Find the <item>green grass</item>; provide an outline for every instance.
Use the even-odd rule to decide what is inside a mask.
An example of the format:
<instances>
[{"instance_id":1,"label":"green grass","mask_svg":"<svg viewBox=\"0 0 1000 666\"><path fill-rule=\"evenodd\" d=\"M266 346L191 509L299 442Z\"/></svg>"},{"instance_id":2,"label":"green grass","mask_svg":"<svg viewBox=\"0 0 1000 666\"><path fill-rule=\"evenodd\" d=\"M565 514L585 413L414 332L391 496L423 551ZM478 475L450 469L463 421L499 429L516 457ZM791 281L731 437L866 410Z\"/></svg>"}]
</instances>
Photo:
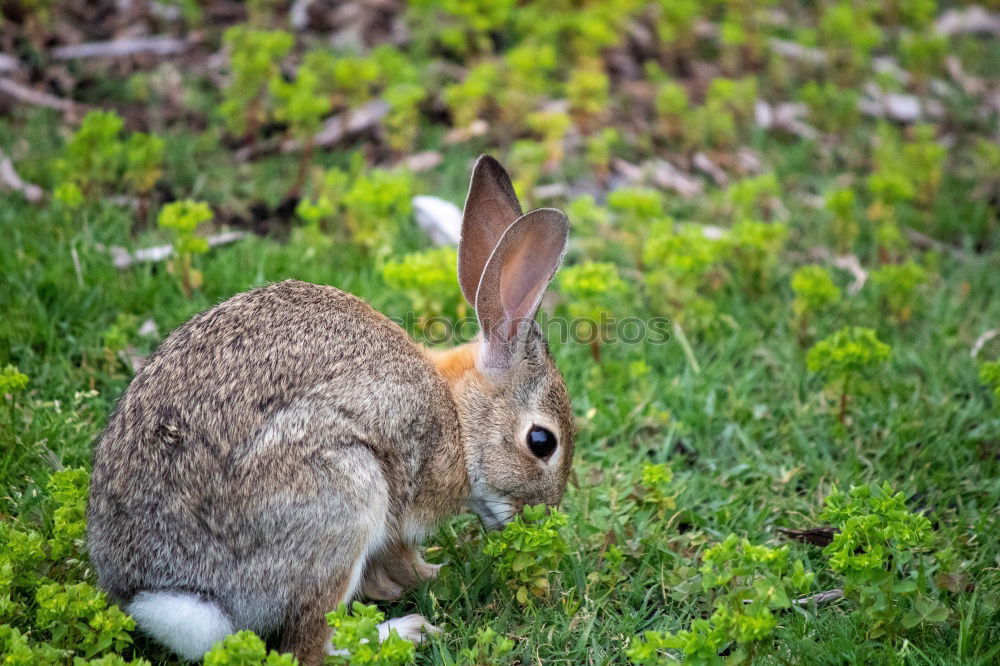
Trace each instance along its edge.
<instances>
[{"instance_id":1,"label":"green grass","mask_svg":"<svg viewBox=\"0 0 1000 666\"><path fill-rule=\"evenodd\" d=\"M751 298L733 281L714 294L728 324L687 335L698 371L675 338L666 344L607 344L601 365L592 360L588 346L554 342L553 351L570 387L580 428L575 473L564 502L570 548L549 597L524 610L495 575L474 518L458 516L429 541L429 560L447 563L440 579L383 608L389 616L420 611L446 631L418 652L418 663L454 663L459 650L472 644L477 628L487 625L516 640L512 660L521 663L621 663L630 638L648 629L678 630L707 609L699 589L684 584L683 573L701 550L734 532L758 543L782 543L777 527L812 528L830 488L887 480L907 494L911 509L927 512L942 544L953 549L969 592L942 594L952 611L950 622L917 628L898 641L866 640L866 628L847 601L782 613L769 663L986 663L996 658L1000 552L1000 410L979 380L969 351L978 334L1000 322L1000 259L994 252L959 260L942 257L911 321L902 326L889 319L869 286L816 319L815 338L848 324L871 326L893 349L891 361L868 390L854 395L846 427L836 423L836 395L824 393L820 379L808 373L791 312L790 261L781 262L773 281ZM200 258L206 285L188 302L162 263L116 271L98 244L146 245L160 238L155 231L129 238L130 215L101 200L73 213L32 206L5 194L0 213L6 248L0 256L0 362L13 362L32 379L0 452L0 512L28 524L42 520L43 483L55 468L88 464L92 442L130 376L126 365L105 353L104 335L122 315L128 316L130 343L141 354L191 315L249 287L290 277L327 284L358 293L388 314L402 314L408 302L385 288L374 265L348 244L315 249L294 232L288 240L250 238ZM676 473L677 509L662 520L636 518L629 508L643 462L669 462ZM223 169L188 179L196 195L217 203L261 190L282 166L280 158L239 172ZM468 154L454 154L422 182L460 203ZM793 247L808 245L821 214L797 204L791 176L785 202L792 212ZM816 591L839 585L818 548L796 543L791 548L817 575ZM802 148L764 142L762 147L780 175L810 159ZM622 575L611 583L587 577L603 570L602 552L612 542L627 554ZM627 302L614 305L616 316L673 315L650 307L637 288ZM182 180L193 137L172 141L168 162ZM138 635L135 652L166 663L171 657ZM141 338L135 331L149 317L157 323L158 338ZM961 184L948 183L941 196L945 201L962 201ZM799 173L800 181L827 183L830 173ZM649 365L646 376L634 378L636 360Z\"/></svg>"}]
</instances>

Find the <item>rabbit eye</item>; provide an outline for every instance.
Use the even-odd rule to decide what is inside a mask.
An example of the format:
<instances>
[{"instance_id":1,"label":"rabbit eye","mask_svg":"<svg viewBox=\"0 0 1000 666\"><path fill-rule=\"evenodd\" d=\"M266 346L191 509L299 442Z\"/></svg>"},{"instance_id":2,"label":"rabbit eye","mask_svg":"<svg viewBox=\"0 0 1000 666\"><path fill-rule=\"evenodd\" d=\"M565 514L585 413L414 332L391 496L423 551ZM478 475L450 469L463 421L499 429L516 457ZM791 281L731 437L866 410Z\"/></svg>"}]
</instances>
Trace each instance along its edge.
<instances>
[{"instance_id":1,"label":"rabbit eye","mask_svg":"<svg viewBox=\"0 0 1000 666\"><path fill-rule=\"evenodd\" d=\"M556 436L548 429L538 426L533 426L529 431L527 437L527 443L530 450L536 457L545 458L549 456L556 448L557 444Z\"/></svg>"}]
</instances>

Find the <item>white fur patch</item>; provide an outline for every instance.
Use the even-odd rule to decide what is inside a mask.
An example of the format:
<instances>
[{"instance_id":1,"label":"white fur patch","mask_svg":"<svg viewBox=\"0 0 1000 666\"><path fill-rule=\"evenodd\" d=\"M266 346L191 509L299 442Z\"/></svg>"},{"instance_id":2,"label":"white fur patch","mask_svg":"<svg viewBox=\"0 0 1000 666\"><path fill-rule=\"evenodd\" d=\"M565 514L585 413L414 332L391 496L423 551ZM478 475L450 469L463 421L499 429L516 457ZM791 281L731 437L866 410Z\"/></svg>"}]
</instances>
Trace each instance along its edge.
<instances>
[{"instance_id":1,"label":"white fur patch","mask_svg":"<svg viewBox=\"0 0 1000 666\"><path fill-rule=\"evenodd\" d=\"M232 624L215 602L199 599L196 595L180 592L159 591L155 592L142 591L138 593L126 609L142 630L186 660L198 660L216 643L235 631Z\"/></svg>"}]
</instances>

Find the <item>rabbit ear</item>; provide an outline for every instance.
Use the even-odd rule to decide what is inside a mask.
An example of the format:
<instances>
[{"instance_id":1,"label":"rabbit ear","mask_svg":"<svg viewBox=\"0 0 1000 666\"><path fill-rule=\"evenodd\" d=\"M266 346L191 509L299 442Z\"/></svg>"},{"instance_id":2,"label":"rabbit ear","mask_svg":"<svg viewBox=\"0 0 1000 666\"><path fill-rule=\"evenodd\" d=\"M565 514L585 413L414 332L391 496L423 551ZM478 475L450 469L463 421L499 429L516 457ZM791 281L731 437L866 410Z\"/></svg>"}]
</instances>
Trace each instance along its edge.
<instances>
[{"instance_id":1,"label":"rabbit ear","mask_svg":"<svg viewBox=\"0 0 1000 666\"><path fill-rule=\"evenodd\" d=\"M522 215L522 211L508 174L496 159L483 154L478 160L474 168L463 214L458 254L458 277L463 294L470 305L475 306L477 290L486 264L507 228Z\"/></svg>"},{"instance_id":2,"label":"rabbit ear","mask_svg":"<svg viewBox=\"0 0 1000 666\"><path fill-rule=\"evenodd\" d=\"M568 239L568 220L562 212L554 209L537 209L518 218L504 233L485 266L478 288L475 307L486 345L486 356L493 362L501 362L508 356L521 324L527 321L533 321L544 292L558 267L565 252Z\"/></svg>"}]
</instances>

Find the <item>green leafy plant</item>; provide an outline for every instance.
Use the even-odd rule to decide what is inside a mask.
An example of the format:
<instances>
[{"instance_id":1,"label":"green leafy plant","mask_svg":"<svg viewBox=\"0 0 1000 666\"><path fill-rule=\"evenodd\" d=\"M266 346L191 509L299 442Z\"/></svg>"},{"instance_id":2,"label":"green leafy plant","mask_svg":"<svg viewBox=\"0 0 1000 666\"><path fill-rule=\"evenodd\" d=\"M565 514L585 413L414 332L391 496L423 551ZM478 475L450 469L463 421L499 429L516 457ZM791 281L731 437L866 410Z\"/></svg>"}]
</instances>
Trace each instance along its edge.
<instances>
[{"instance_id":1,"label":"green leafy plant","mask_svg":"<svg viewBox=\"0 0 1000 666\"><path fill-rule=\"evenodd\" d=\"M677 491L673 484L673 472L669 465L665 463L656 464L646 462L643 466L640 473L643 492L642 501L654 507L658 516L662 520L667 512L676 508L676 501Z\"/></svg>"},{"instance_id":2,"label":"green leafy plant","mask_svg":"<svg viewBox=\"0 0 1000 666\"><path fill-rule=\"evenodd\" d=\"M375 605L368 605L354 601L349 614L346 604L341 603L337 610L327 614L327 622L334 630L332 639L333 645L339 653L327 657L324 663L334 665L353 665L394 666L412 663L415 657L415 647L412 641L400 637L396 630L392 629L386 639L380 642L377 627L384 619L384 615Z\"/></svg>"},{"instance_id":3,"label":"green leafy plant","mask_svg":"<svg viewBox=\"0 0 1000 666\"><path fill-rule=\"evenodd\" d=\"M244 630L228 636L213 646L203 657L203 666L294 666L299 662L290 654L280 654L273 650L268 651L263 640L251 631Z\"/></svg>"},{"instance_id":4,"label":"green leafy plant","mask_svg":"<svg viewBox=\"0 0 1000 666\"><path fill-rule=\"evenodd\" d=\"M295 39L290 33L255 29L249 25L237 25L226 30L223 40L230 53L230 79L223 92L223 100L218 110L229 132L254 141L261 126L270 118L272 111L271 84L279 75L280 62L291 49Z\"/></svg>"},{"instance_id":5,"label":"green leafy plant","mask_svg":"<svg viewBox=\"0 0 1000 666\"><path fill-rule=\"evenodd\" d=\"M831 133L845 132L854 128L860 123L860 113L858 109L859 96L854 89L841 87L832 82L807 81L797 92L797 96L809 109L810 120L821 130Z\"/></svg>"},{"instance_id":6,"label":"green leafy plant","mask_svg":"<svg viewBox=\"0 0 1000 666\"><path fill-rule=\"evenodd\" d=\"M792 607L791 593L806 593L811 585L815 574L807 572L801 560L791 560L788 546L775 549L752 544L731 534L728 538L704 551L700 571L702 590L712 598L711 616L693 620L688 629L673 633L649 631L633 639L627 654L632 663L639 665L664 663L667 650L681 651L684 663L695 664L752 663L760 653L768 648L767 640L778 624L773 611ZM729 646L736 649L725 659L718 654Z\"/></svg>"},{"instance_id":7,"label":"green leafy plant","mask_svg":"<svg viewBox=\"0 0 1000 666\"><path fill-rule=\"evenodd\" d=\"M496 63L489 61L484 61L471 68L463 81L446 86L443 90L442 96L451 113L455 126L461 128L467 128L475 121L483 116L489 105L491 96L499 83L500 73Z\"/></svg>"},{"instance_id":8,"label":"green leafy plant","mask_svg":"<svg viewBox=\"0 0 1000 666\"><path fill-rule=\"evenodd\" d=\"M853 189L846 188L829 191L824 200L824 207L831 215L831 229L835 244L838 252L843 255L850 253L857 238L859 230L855 205L856 199Z\"/></svg>"},{"instance_id":9,"label":"green leafy plant","mask_svg":"<svg viewBox=\"0 0 1000 666\"><path fill-rule=\"evenodd\" d=\"M274 115L277 120L288 124L291 134L300 142L300 157L297 175L289 192L289 196L297 196L306 179L314 148L315 136L321 125L323 119L332 109L330 98L322 93L321 84L321 74L309 65L311 61L305 60L298 70L294 79L288 82L280 76L274 76L269 85L274 97Z\"/></svg>"},{"instance_id":10,"label":"green leafy plant","mask_svg":"<svg viewBox=\"0 0 1000 666\"><path fill-rule=\"evenodd\" d=\"M457 663L463 666L491 666L504 662L504 658L512 651L515 645L514 641L506 636L500 635L490 627L481 627L476 632L473 645L467 648L463 648L459 653Z\"/></svg>"},{"instance_id":11,"label":"green leafy plant","mask_svg":"<svg viewBox=\"0 0 1000 666\"><path fill-rule=\"evenodd\" d=\"M770 281L780 254L788 235L788 229L785 224L776 222L762 222L750 220L742 220L733 226L722 241L727 253L727 260L740 278L737 282L749 293L760 293Z\"/></svg>"},{"instance_id":12,"label":"green leafy plant","mask_svg":"<svg viewBox=\"0 0 1000 666\"><path fill-rule=\"evenodd\" d=\"M831 62L832 71L836 72L841 83L847 85L855 83L869 62L872 50L883 40L882 32L871 16L871 6L859 7L848 1L843 0L827 6L820 17L818 29L819 41L826 49Z\"/></svg>"},{"instance_id":13,"label":"green leafy plant","mask_svg":"<svg viewBox=\"0 0 1000 666\"><path fill-rule=\"evenodd\" d=\"M135 629L134 621L116 606L109 606L103 593L87 583L76 583L70 584L48 583L40 586L36 591L35 601L37 605L36 626L50 635L49 644L61 649L75 649L88 658L109 649L119 652L132 641L129 632Z\"/></svg>"},{"instance_id":14,"label":"green leafy plant","mask_svg":"<svg viewBox=\"0 0 1000 666\"><path fill-rule=\"evenodd\" d=\"M205 238L195 235L200 224L210 221L214 216L207 203L188 200L171 202L162 208L158 216L158 225L173 234L175 258L168 264L168 270L178 277L184 294L190 299L194 290L200 288L203 280L201 272L193 266L195 256L206 253L209 249L208 242Z\"/></svg>"},{"instance_id":15,"label":"green leafy plant","mask_svg":"<svg viewBox=\"0 0 1000 666\"><path fill-rule=\"evenodd\" d=\"M426 326L443 317L449 317L456 321L465 316L465 302L457 283L457 250L452 247L441 247L408 254L398 260L386 262L381 269L382 277L389 286L406 294L414 312L418 313L417 327L428 334L436 334L436 331L425 331Z\"/></svg>"},{"instance_id":16,"label":"green leafy plant","mask_svg":"<svg viewBox=\"0 0 1000 666\"><path fill-rule=\"evenodd\" d=\"M981 363L979 370L979 379L984 385L992 387L997 407L1000 408L1000 359L995 361Z\"/></svg>"},{"instance_id":17,"label":"green leafy plant","mask_svg":"<svg viewBox=\"0 0 1000 666\"><path fill-rule=\"evenodd\" d=\"M660 83L657 88L654 104L661 133L670 140L678 140L683 136L684 120L689 111L690 103L687 91L684 87L675 81L668 80Z\"/></svg>"},{"instance_id":18,"label":"green leafy plant","mask_svg":"<svg viewBox=\"0 0 1000 666\"><path fill-rule=\"evenodd\" d=\"M113 111L90 111L82 120L80 126L67 141L62 157L56 162L56 171L63 180L56 189L61 192L60 200L67 201L75 198L68 188L76 187L78 191L91 197L117 191L119 183L125 182L131 191L143 197L151 190L161 176L165 145L163 139L154 135L135 132L122 139L124 120Z\"/></svg>"},{"instance_id":19,"label":"green leafy plant","mask_svg":"<svg viewBox=\"0 0 1000 666\"><path fill-rule=\"evenodd\" d=\"M570 76L566 83L566 95L569 101L570 113L578 126L584 133L588 133L597 127L607 112L608 106L610 82L606 73L596 64L591 67L579 67L571 70Z\"/></svg>"},{"instance_id":20,"label":"green leafy plant","mask_svg":"<svg viewBox=\"0 0 1000 666\"><path fill-rule=\"evenodd\" d=\"M777 178L774 173L767 173L738 181L729 186L725 192L725 198L736 220L749 219L768 219L772 217L776 202L780 200L781 192Z\"/></svg>"},{"instance_id":21,"label":"green leafy plant","mask_svg":"<svg viewBox=\"0 0 1000 666\"><path fill-rule=\"evenodd\" d=\"M799 341L805 341L810 319L841 300L841 291L834 283L828 269L818 265L808 265L798 268L792 273L791 286L795 296L792 303L792 307L799 324Z\"/></svg>"},{"instance_id":22,"label":"green leafy plant","mask_svg":"<svg viewBox=\"0 0 1000 666\"><path fill-rule=\"evenodd\" d=\"M586 156L587 162L597 178L602 181L606 181L610 173L613 155L615 148L621 141L621 134L616 128L607 127L586 138Z\"/></svg>"},{"instance_id":23,"label":"green leafy plant","mask_svg":"<svg viewBox=\"0 0 1000 666\"><path fill-rule=\"evenodd\" d=\"M539 111L529 114L526 118L527 126L541 136L541 142L547 153L546 168L551 169L561 164L564 156L564 141L567 133L572 125L572 121L569 115L563 112L555 111Z\"/></svg>"},{"instance_id":24,"label":"green leafy plant","mask_svg":"<svg viewBox=\"0 0 1000 666\"><path fill-rule=\"evenodd\" d=\"M895 637L901 629L909 629L925 622L943 622L949 616L949 609L938 602L929 583L927 557L934 543L930 521L923 515L909 512L902 493L896 493L887 482L879 486L854 486L847 494L836 489L827 497L821 518L838 528L832 542L824 549L832 569L844 576L844 595L858 604L859 611L869 623L868 636L874 638L888 634Z\"/></svg>"},{"instance_id":25,"label":"green leafy plant","mask_svg":"<svg viewBox=\"0 0 1000 666\"><path fill-rule=\"evenodd\" d=\"M419 106L427 96L427 91L421 84L410 82L401 82L388 87L383 94L383 99L389 106L389 110L384 120L383 124L386 134L386 140L390 148L397 153L402 154L412 150L416 142L420 126L420 113Z\"/></svg>"},{"instance_id":26,"label":"green leafy plant","mask_svg":"<svg viewBox=\"0 0 1000 666\"><path fill-rule=\"evenodd\" d=\"M915 309L919 308L919 301L915 298L920 287L927 282L927 272L918 264L911 259L902 264L886 264L872 272L870 276L873 284L878 290L881 298L897 321L904 323L909 321Z\"/></svg>"},{"instance_id":27,"label":"green leafy plant","mask_svg":"<svg viewBox=\"0 0 1000 666\"><path fill-rule=\"evenodd\" d=\"M550 575L557 569L567 550L567 544L559 529L567 524L567 516L556 510L550 510L544 505L527 507L500 531L489 534L483 552L495 558L497 573L515 593L516 600L522 605L528 605L532 597L546 597L550 590Z\"/></svg>"},{"instance_id":28,"label":"green leafy plant","mask_svg":"<svg viewBox=\"0 0 1000 666\"><path fill-rule=\"evenodd\" d=\"M595 361L600 362L601 356L601 341L607 337L606 323L610 323L608 319L609 315L621 302L629 292L629 285L620 277L617 267L610 263L589 261L564 268L559 274L559 289L565 300L567 310L572 320L572 326L586 325L590 328L587 333L592 355Z\"/></svg>"},{"instance_id":29,"label":"green leafy plant","mask_svg":"<svg viewBox=\"0 0 1000 666\"><path fill-rule=\"evenodd\" d=\"M879 340L874 330L862 327L850 326L841 329L832 335L816 343L807 354L807 366L810 372L818 373L827 379L828 385L839 387L839 402L838 419L842 425L846 422L847 410L852 384L857 384L859 380L872 376L880 365L889 359L891 348Z\"/></svg>"},{"instance_id":30,"label":"green leafy plant","mask_svg":"<svg viewBox=\"0 0 1000 666\"><path fill-rule=\"evenodd\" d=\"M29 382L29 377L20 371L15 365L7 364L0 372L0 396L7 402L12 413L15 403L16 396L26 388Z\"/></svg>"}]
</instances>

